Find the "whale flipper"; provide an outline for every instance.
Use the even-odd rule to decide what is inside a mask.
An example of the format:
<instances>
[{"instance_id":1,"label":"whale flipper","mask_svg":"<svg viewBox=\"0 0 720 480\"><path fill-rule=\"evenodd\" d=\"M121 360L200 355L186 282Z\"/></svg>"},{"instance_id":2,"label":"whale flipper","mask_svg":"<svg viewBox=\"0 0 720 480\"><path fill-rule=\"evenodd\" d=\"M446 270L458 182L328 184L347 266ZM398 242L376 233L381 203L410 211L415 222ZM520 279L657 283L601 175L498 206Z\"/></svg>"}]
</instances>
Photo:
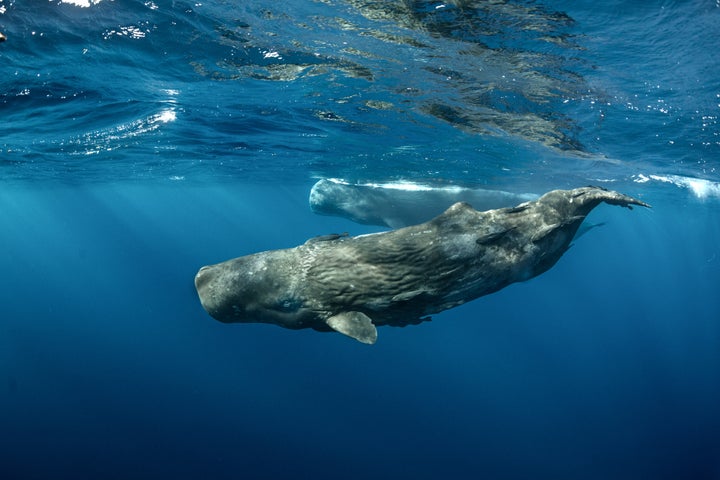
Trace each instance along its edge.
<instances>
[{"instance_id":1,"label":"whale flipper","mask_svg":"<svg viewBox=\"0 0 720 480\"><path fill-rule=\"evenodd\" d=\"M374 344L377 339L377 331L370 318L361 312L352 311L350 312L342 312L327 319L326 323L334 330L366 344Z\"/></svg>"}]
</instances>

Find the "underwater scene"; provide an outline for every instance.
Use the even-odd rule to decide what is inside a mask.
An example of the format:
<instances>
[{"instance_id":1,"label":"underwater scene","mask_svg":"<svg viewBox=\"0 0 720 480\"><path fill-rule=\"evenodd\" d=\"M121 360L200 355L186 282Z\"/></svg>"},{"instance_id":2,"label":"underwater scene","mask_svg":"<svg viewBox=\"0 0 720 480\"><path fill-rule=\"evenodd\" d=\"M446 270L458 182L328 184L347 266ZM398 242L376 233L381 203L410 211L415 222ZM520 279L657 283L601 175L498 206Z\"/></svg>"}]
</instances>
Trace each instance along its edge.
<instances>
[{"instance_id":1,"label":"underwater scene","mask_svg":"<svg viewBox=\"0 0 720 480\"><path fill-rule=\"evenodd\" d=\"M232 1L0 0L0 478L5 479L529 479L720 479L720 60L720 1L708 0L630 2L350 0Z\"/></svg>"}]
</instances>

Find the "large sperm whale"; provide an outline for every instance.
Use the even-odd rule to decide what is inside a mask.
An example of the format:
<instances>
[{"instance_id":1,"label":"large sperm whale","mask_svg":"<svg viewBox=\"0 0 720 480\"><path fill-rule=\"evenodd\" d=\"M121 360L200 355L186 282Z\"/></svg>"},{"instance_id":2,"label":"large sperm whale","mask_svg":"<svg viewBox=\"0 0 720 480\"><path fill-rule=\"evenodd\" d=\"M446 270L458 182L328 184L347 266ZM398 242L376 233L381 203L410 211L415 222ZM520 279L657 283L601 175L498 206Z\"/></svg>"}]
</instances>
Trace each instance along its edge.
<instances>
[{"instance_id":1,"label":"large sperm whale","mask_svg":"<svg viewBox=\"0 0 720 480\"><path fill-rule=\"evenodd\" d=\"M550 269L568 248L579 227L591 210L603 203L630 208L634 205L649 207L646 203L620 193L595 187L586 187L570 190L554 190L535 200L513 207L479 212L466 203L456 203L440 215L425 223L380 233L359 236L331 235L313 238L294 248L261 252L201 268L195 278L195 285L202 305L211 316L222 322L256 322L269 323L292 329L311 328L320 331L336 331L367 344L376 343L378 325L404 326L430 320L429 316L497 291L512 283L528 280Z\"/></svg>"}]
</instances>

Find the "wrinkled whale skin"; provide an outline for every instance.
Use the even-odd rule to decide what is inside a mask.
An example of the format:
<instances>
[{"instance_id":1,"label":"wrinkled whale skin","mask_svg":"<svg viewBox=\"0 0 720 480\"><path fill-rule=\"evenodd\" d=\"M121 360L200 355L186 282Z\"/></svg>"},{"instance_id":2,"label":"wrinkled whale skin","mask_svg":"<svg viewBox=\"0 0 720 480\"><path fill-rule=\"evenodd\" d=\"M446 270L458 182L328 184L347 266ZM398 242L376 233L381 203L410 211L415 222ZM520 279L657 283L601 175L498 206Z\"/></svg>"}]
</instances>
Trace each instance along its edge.
<instances>
[{"instance_id":1,"label":"wrinkled whale skin","mask_svg":"<svg viewBox=\"0 0 720 480\"><path fill-rule=\"evenodd\" d=\"M377 337L376 325L403 326L429 320L429 316L499 290L512 283L527 280L544 272L553 266L568 248L580 225L591 210L602 202L629 208L633 205L650 206L643 202L622 194L595 187L585 187L572 190L554 190L536 200L513 207L479 212L466 203L456 203L439 216L425 223L386 232L353 237L332 235L314 238L295 248L261 252L201 268L194 280L202 305L211 316L223 322L257 322L270 323L292 329L311 328L321 331L337 331L365 343L374 343Z\"/></svg>"}]
</instances>

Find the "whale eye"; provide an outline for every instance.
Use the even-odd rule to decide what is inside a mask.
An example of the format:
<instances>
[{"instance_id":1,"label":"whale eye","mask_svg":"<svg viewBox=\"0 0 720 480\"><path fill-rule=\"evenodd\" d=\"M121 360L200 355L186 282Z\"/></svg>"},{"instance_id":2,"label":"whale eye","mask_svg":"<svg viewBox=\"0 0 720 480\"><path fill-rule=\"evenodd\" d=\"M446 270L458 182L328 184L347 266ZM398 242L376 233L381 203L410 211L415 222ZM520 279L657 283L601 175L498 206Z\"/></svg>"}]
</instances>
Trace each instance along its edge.
<instances>
[{"instance_id":1,"label":"whale eye","mask_svg":"<svg viewBox=\"0 0 720 480\"><path fill-rule=\"evenodd\" d=\"M285 298L279 300L277 306L277 310L285 312L293 312L299 310L301 306L301 302L296 299L292 298Z\"/></svg>"}]
</instances>

